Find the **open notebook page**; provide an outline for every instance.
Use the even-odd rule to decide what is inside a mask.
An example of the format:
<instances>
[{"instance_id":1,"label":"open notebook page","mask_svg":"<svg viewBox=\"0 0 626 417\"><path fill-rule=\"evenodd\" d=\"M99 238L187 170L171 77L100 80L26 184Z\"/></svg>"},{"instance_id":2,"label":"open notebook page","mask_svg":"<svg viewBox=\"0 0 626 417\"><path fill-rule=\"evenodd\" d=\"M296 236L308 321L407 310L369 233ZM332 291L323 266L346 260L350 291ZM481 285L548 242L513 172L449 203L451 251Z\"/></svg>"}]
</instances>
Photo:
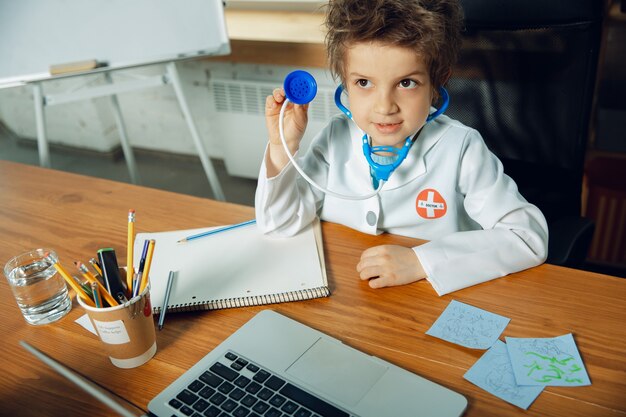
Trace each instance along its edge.
<instances>
[{"instance_id":1,"label":"open notebook page","mask_svg":"<svg viewBox=\"0 0 626 417\"><path fill-rule=\"evenodd\" d=\"M169 308L182 310L227 308L236 306L266 304L273 302L293 301L329 295L326 273L324 264L320 225L318 220L294 237L284 238L272 237L262 234L255 224L237 228L183 243L177 243L180 239L212 228L136 234L133 265L138 266L145 239L156 239L155 248L150 272L151 300L155 312L159 311L163 303L169 271L175 271L176 275L168 303Z\"/></svg>"}]
</instances>

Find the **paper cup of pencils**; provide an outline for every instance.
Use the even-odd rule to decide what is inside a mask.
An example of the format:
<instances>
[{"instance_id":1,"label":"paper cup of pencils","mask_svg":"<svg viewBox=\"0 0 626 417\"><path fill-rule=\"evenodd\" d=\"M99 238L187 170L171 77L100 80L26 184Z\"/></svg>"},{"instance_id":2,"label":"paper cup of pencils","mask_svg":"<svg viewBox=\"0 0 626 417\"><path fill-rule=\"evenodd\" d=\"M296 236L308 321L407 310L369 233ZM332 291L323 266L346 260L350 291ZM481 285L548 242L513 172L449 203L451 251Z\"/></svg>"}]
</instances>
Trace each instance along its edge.
<instances>
[{"instance_id":1,"label":"paper cup of pencils","mask_svg":"<svg viewBox=\"0 0 626 417\"><path fill-rule=\"evenodd\" d=\"M113 300L109 303L105 298L102 305L110 305L106 307L96 307L87 302L81 297L77 295L77 301L86 311L112 363L119 368L132 368L137 367L145 363L153 357L157 350L155 329L150 298L150 287L148 283L141 292L126 302L118 303Z\"/></svg>"}]
</instances>

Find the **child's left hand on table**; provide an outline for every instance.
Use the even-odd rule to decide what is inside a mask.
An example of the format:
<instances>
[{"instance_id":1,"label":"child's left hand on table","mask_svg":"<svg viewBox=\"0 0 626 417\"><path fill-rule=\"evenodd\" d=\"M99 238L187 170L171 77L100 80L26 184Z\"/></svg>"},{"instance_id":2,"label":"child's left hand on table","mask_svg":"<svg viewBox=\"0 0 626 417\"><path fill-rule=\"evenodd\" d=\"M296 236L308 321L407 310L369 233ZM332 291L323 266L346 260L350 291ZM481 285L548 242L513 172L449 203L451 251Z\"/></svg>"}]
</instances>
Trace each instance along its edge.
<instances>
[{"instance_id":1,"label":"child's left hand on table","mask_svg":"<svg viewBox=\"0 0 626 417\"><path fill-rule=\"evenodd\" d=\"M370 248L364 251L356 268L359 273L362 280L369 280L370 287L377 288L407 284L425 278L426 275L420 262L413 249L396 245L383 245Z\"/></svg>"}]
</instances>

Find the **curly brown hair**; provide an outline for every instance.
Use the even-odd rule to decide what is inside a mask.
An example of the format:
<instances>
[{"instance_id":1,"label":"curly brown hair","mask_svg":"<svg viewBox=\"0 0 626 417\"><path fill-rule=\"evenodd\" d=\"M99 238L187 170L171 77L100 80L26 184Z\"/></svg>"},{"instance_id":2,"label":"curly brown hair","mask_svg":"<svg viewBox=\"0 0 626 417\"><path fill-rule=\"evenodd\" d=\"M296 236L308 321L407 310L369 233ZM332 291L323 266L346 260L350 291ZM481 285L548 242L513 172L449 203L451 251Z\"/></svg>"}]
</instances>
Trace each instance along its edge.
<instances>
[{"instance_id":1,"label":"curly brown hair","mask_svg":"<svg viewBox=\"0 0 626 417\"><path fill-rule=\"evenodd\" d=\"M326 43L328 58L333 76L345 82L344 65L345 50L356 43L376 41L391 45L411 48L426 59L426 63L430 70L430 76L436 97L439 87L444 85L456 60L461 43L461 30L463 23L463 13L458 0L330 0L327 8L325 24L327 28Z\"/></svg>"}]
</instances>

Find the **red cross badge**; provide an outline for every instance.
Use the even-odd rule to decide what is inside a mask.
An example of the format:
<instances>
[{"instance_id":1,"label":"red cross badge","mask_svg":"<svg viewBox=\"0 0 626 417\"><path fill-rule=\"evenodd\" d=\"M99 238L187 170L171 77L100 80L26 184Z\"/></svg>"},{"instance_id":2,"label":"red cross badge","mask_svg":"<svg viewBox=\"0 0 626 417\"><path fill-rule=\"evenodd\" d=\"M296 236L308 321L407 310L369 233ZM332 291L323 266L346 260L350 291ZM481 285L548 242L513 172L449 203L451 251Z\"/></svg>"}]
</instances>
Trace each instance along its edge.
<instances>
[{"instance_id":1,"label":"red cross badge","mask_svg":"<svg viewBox=\"0 0 626 417\"><path fill-rule=\"evenodd\" d=\"M434 189L423 189L418 195L416 199L416 210L419 216L426 219L436 219L445 215L447 211L447 206L446 202L439 192Z\"/></svg>"}]
</instances>

